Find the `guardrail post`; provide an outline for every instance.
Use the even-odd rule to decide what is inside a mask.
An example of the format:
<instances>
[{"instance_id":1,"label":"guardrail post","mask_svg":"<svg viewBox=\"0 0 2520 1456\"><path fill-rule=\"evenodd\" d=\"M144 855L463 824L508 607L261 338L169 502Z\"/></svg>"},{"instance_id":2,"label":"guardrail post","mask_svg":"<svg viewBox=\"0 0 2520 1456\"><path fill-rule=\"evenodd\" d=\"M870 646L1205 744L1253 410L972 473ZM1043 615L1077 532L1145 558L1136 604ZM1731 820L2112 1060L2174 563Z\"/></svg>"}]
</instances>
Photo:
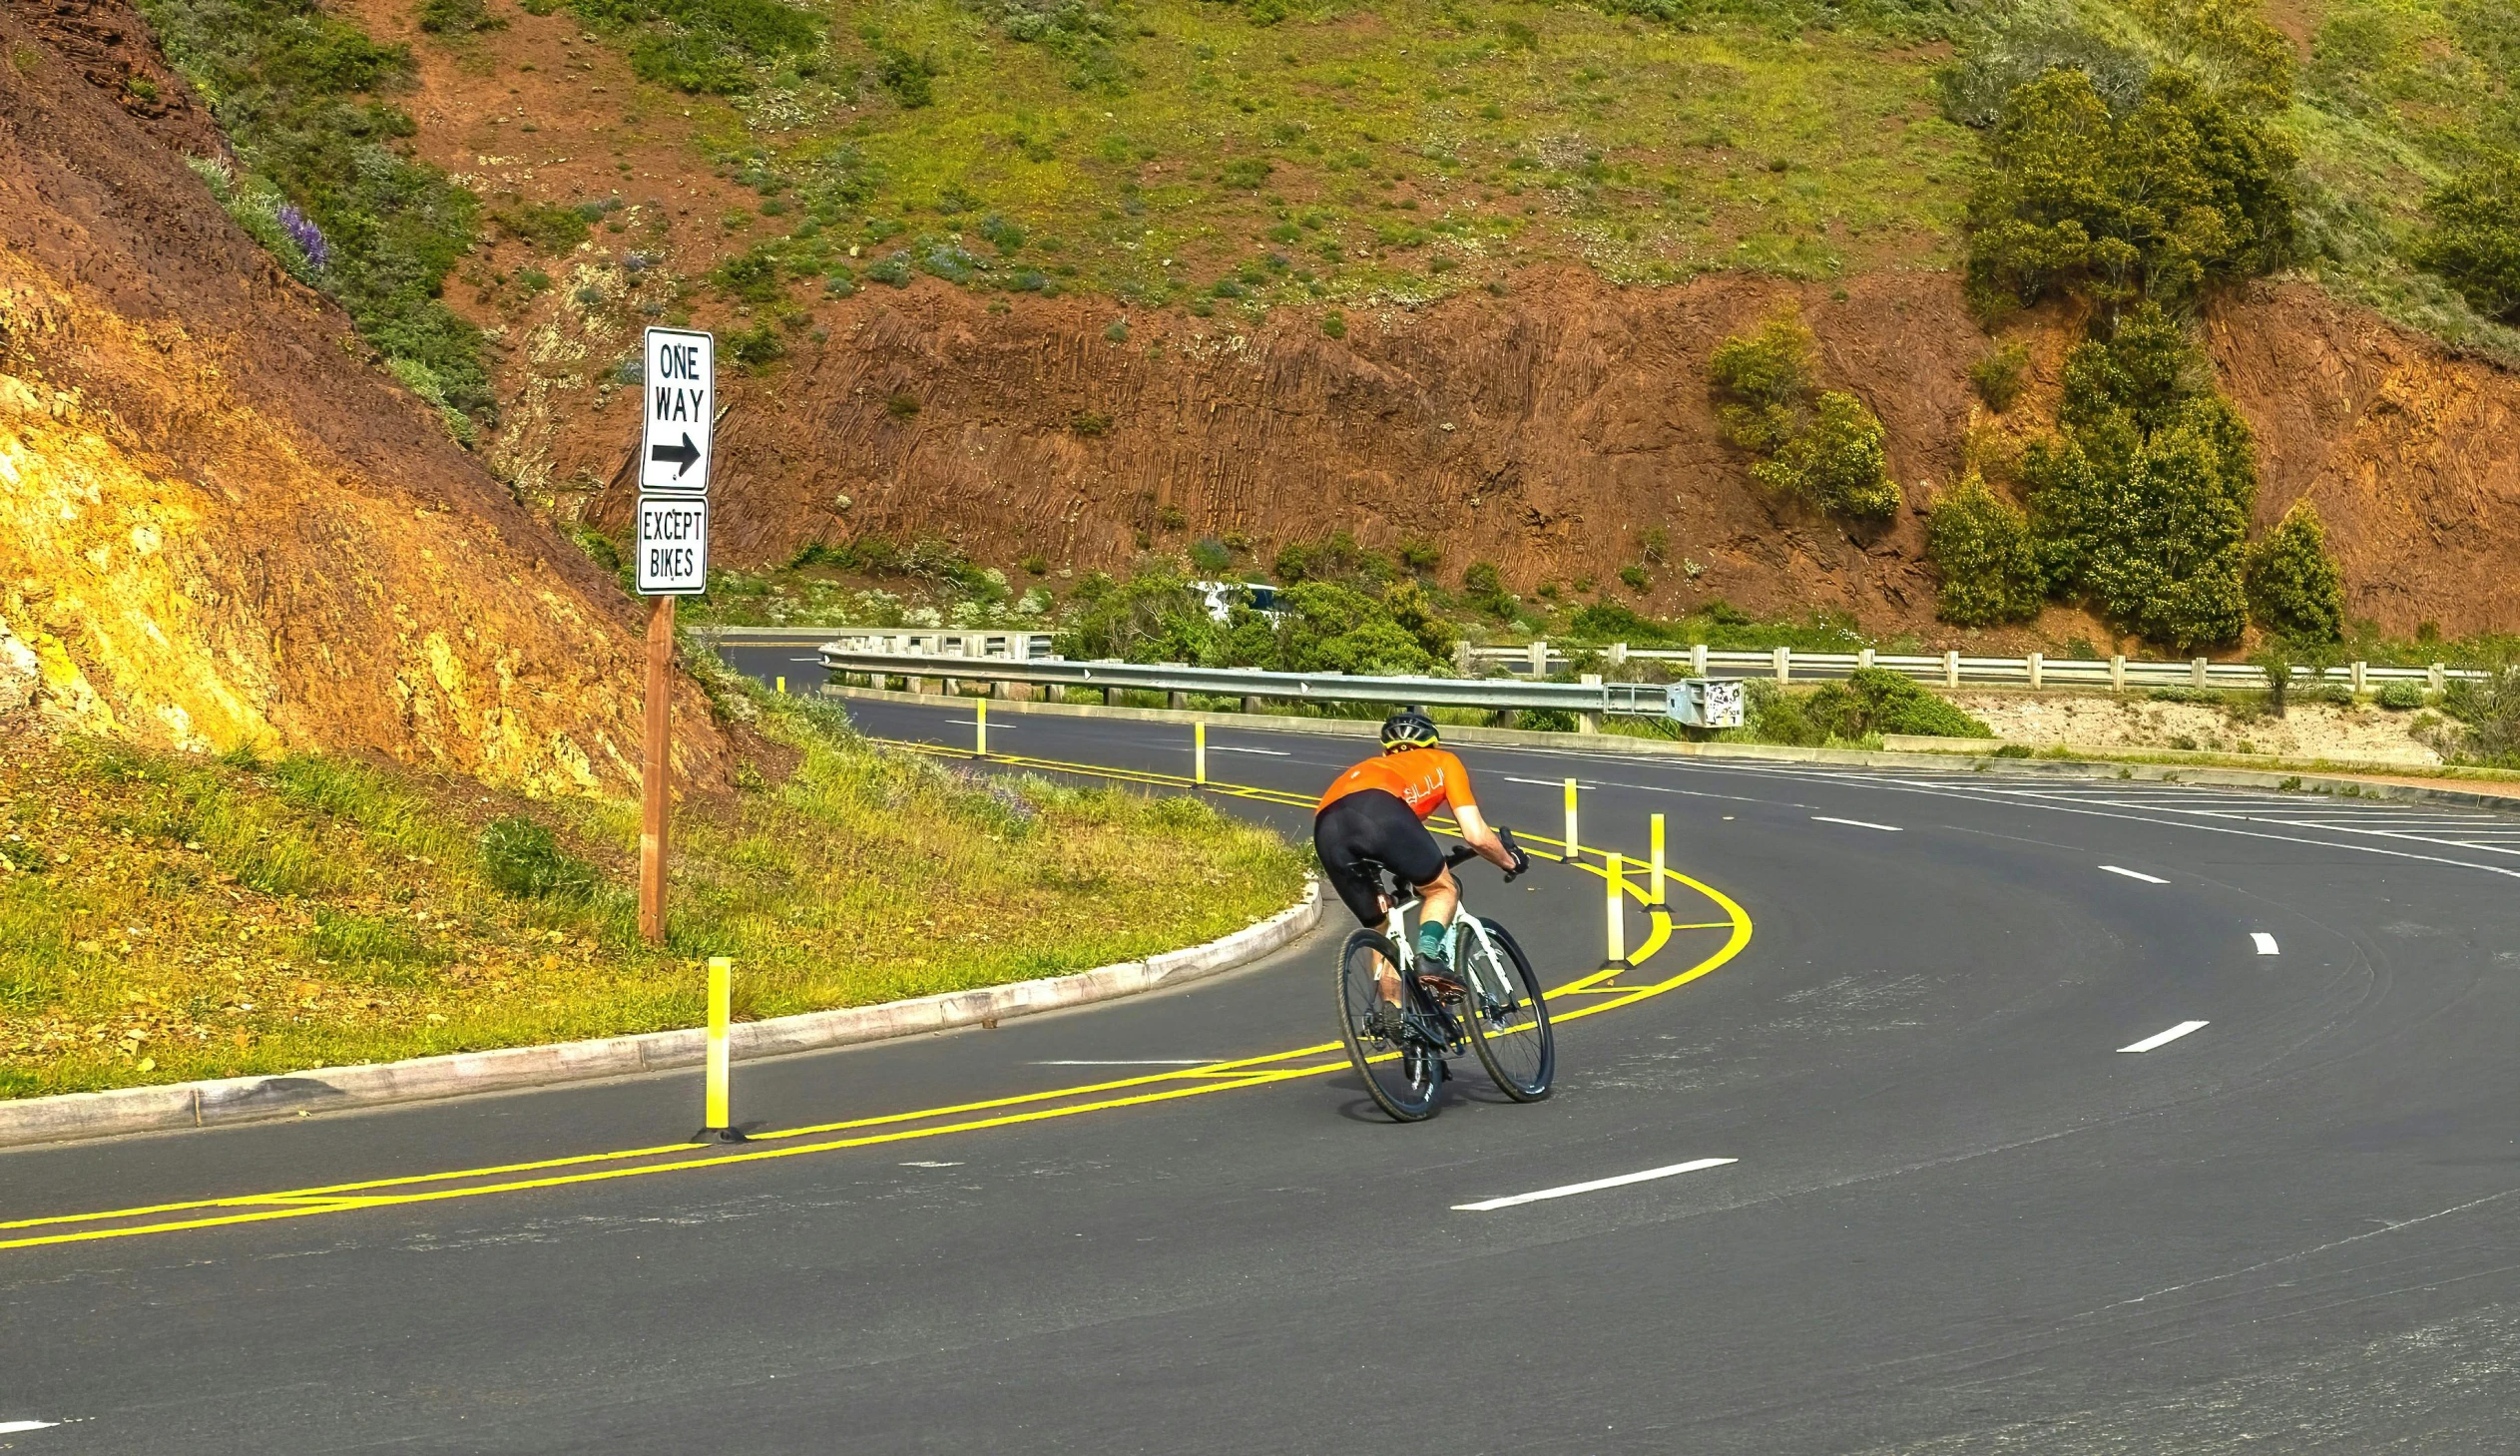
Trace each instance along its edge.
<instances>
[{"instance_id":1,"label":"guardrail post","mask_svg":"<svg viewBox=\"0 0 2520 1456\"><path fill-rule=\"evenodd\" d=\"M2353 693L2359 696L2367 691L2367 662L2358 660L2350 664L2350 686Z\"/></svg>"},{"instance_id":2,"label":"guardrail post","mask_svg":"<svg viewBox=\"0 0 2520 1456\"><path fill-rule=\"evenodd\" d=\"M1786 647L1778 647L1773 650L1772 657L1774 680L1780 687L1789 683L1790 667L1790 649Z\"/></svg>"},{"instance_id":3,"label":"guardrail post","mask_svg":"<svg viewBox=\"0 0 2520 1456\"><path fill-rule=\"evenodd\" d=\"M1868 646L1859 650L1857 657L1857 666L1859 670L1869 670L1875 666L1875 650Z\"/></svg>"},{"instance_id":4,"label":"guardrail post","mask_svg":"<svg viewBox=\"0 0 2520 1456\"><path fill-rule=\"evenodd\" d=\"M1650 817L1651 876L1649 886L1649 910L1667 911L1666 821L1664 813L1655 812Z\"/></svg>"},{"instance_id":5,"label":"guardrail post","mask_svg":"<svg viewBox=\"0 0 2520 1456\"><path fill-rule=\"evenodd\" d=\"M1571 777L1564 779L1564 841L1565 857L1568 862L1574 862L1580 853L1578 835L1578 811L1579 793L1577 779Z\"/></svg>"},{"instance_id":6,"label":"guardrail post","mask_svg":"<svg viewBox=\"0 0 2520 1456\"><path fill-rule=\"evenodd\" d=\"M1531 676L1538 679L1545 679L1548 675L1548 641L1544 638L1533 641L1527 648L1527 655Z\"/></svg>"},{"instance_id":7,"label":"guardrail post","mask_svg":"<svg viewBox=\"0 0 2520 1456\"><path fill-rule=\"evenodd\" d=\"M1709 657L1708 644L1698 643L1691 646L1691 677L1703 678L1708 675Z\"/></svg>"},{"instance_id":8,"label":"guardrail post","mask_svg":"<svg viewBox=\"0 0 2520 1456\"><path fill-rule=\"evenodd\" d=\"M1956 690L1960 685L1960 654L1955 650L1948 650L1943 655L1945 687Z\"/></svg>"},{"instance_id":9,"label":"guardrail post","mask_svg":"<svg viewBox=\"0 0 2520 1456\"><path fill-rule=\"evenodd\" d=\"M2427 668L2427 678L2429 691L2437 694L2446 690L2446 664L2435 662Z\"/></svg>"},{"instance_id":10,"label":"guardrail post","mask_svg":"<svg viewBox=\"0 0 2520 1456\"><path fill-rule=\"evenodd\" d=\"M1453 667L1457 675L1465 678L1475 675L1473 649L1467 638L1456 641L1452 656Z\"/></svg>"},{"instance_id":11,"label":"guardrail post","mask_svg":"<svg viewBox=\"0 0 2520 1456\"><path fill-rule=\"evenodd\" d=\"M2029 687L2035 690L2042 688L2043 668L2043 653L2031 652L2025 655L2025 664Z\"/></svg>"},{"instance_id":12,"label":"guardrail post","mask_svg":"<svg viewBox=\"0 0 2520 1456\"><path fill-rule=\"evenodd\" d=\"M2208 686L2210 659L2203 657L2197 657L2192 660L2192 686L2202 689Z\"/></svg>"},{"instance_id":13,"label":"guardrail post","mask_svg":"<svg viewBox=\"0 0 2520 1456\"><path fill-rule=\"evenodd\" d=\"M1246 696L1242 699L1241 710L1246 715L1257 715L1262 712L1261 699L1252 696Z\"/></svg>"},{"instance_id":14,"label":"guardrail post","mask_svg":"<svg viewBox=\"0 0 2520 1456\"><path fill-rule=\"evenodd\" d=\"M1579 711L1577 715L1577 729L1579 733L1596 733L1600 732L1601 715L1598 711ZM1603 681L1600 674L1583 674L1580 679L1582 687L1601 688Z\"/></svg>"},{"instance_id":15,"label":"guardrail post","mask_svg":"<svg viewBox=\"0 0 2520 1456\"><path fill-rule=\"evenodd\" d=\"M2126 657L2122 654L2113 654L2110 660L2110 679L2111 687L2114 692L2124 692L2126 685Z\"/></svg>"},{"instance_id":16,"label":"guardrail post","mask_svg":"<svg viewBox=\"0 0 2520 1456\"><path fill-rule=\"evenodd\" d=\"M1204 786L1208 782L1207 765L1206 724L1201 722L1194 725L1194 778L1196 784Z\"/></svg>"},{"instance_id":17,"label":"guardrail post","mask_svg":"<svg viewBox=\"0 0 2520 1456\"><path fill-rule=\"evenodd\" d=\"M1607 663L1614 667L1624 667L1628 661L1629 645L1623 641L1611 645L1606 655Z\"/></svg>"},{"instance_id":18,"label":"guardrail post","mask_svg":"<svg viewBox=\"0 0 2520 1456\"><path fill-rule=\"evenodd\" d=\"M1630 967L1625 948L1623 893L1625 874L1625 861L1619 853L1611 852L1606 855L1606 954L1602 969L1606 971L1624 970Z\"/></svg>"},{"instance_id":19,"label":"guardrail post","mask_svg":"<svg viewBox=\"0 0 2520 1456\"><path fill-rule=\"evenodd\" d=\"M1174 692L1168 695L1168 706L1174 711L1187 711L1190 706L1189 700L1190 696L1187 692Z\"/></svg>"},{"instance_id":20,"label":"guardrail post","mask_svg":"<svg viewBox=\"0 0 2520 1456\"><path fill-rule=\"evenodd\" d=\"M745 1142L749 1139L732 1125L730 1111L730 1087L731 959L724 957L710 957L707 962L708 1025L705 1047L705 1125L691 1141Z\"/></svg>"}]
</instances>

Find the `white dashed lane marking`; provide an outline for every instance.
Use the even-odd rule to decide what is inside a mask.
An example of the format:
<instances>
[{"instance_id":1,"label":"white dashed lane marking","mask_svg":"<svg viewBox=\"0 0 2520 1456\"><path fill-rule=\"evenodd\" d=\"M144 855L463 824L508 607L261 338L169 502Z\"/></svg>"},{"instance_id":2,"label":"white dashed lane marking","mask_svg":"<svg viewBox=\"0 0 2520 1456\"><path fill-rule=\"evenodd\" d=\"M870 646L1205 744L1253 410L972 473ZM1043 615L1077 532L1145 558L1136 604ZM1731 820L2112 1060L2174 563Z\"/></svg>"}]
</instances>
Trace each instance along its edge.
<instances>
[{"instance_id":1,"label":"white dashed lane marking","mask_svg":"<svg viewBox=\"0 0 2520 1456\"><path fill-rule=\"evenodd\" d=\"M1490 1212L1532 1203L1558 1199L1627 1186L1733 1164L1739 1161L1731 1158L1709 1158L1604 1179L1456 1206L1452 1210L1460 1212Z\"/></svg>"},{"instance_id":2,"label":"white dashed lane marking","mask_svg":"<svg viewBox=\"0 0 2520 1456\"><path fill-rule=\"evenodd\" d=\"M1812 815L1813 821L1839 824L1890 832L1904 832L1899 826L1825 815Z\"/></svg>"},{"instance_id":3,"label":"white dashed lane marking","mask_svg":"<svg viewBox=\"0 0 2520 1456\"><path fill-rule=\"evenodd\" d=\"M12 1421L0 1421L0 1434L18 1433L50 1428L60 1423L37 1420L14 1420Z\"/></svg>"},{"instance_id":4,"label":"white dashed lane marking","mask_svg":"<svg viewBox=\"0 0 2520 1456\"><path fill-rule=\"evenodd\" d=\"M2119 866L2103 863L2099 868L2110 873L2153 884L2169 884L2167 879Z\"/></svg>"},{"instance_id":5,"label":"white dashed lane marking","mask_svg":"<svg viewBox=\"0 0 2520 1456\"><path fill-rule=\"evenodd\" d=\"M2279 954L2276 940L2269 932L2252 932L2252 937L2258 954L2262 956L2270 956Z\"/></svg>"},{"instance_id":6,"label":"white dashed lane marking","mask_svg":"<svg viewBox=\"0 0 2520 1456\"><path fill-rule=\"evenodd\" d=\"M2148 1052L2184 1037L2210 1024L2202 1020L2193 1020L2182 1023L2156 1035L2120 1049L2120 1053L2141 1053Z\"/></svg>"}]
</instances>

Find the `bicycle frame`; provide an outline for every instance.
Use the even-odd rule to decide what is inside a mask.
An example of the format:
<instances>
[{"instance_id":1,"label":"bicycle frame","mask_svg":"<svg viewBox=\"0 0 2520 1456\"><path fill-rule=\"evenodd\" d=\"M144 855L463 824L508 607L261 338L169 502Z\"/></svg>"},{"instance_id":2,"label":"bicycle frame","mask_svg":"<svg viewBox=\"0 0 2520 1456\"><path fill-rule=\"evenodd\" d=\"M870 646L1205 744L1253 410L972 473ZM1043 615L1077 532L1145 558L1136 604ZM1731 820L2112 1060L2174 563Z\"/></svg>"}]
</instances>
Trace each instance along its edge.
<instances>
[{"instance_id":1,"label":"bicycle frame","mask_svg":"<svg viewBox=\"0 0 2520 1456\"><path fill-rule=\"evenodd\" d=\"M1453 974L1491 1006L1509 1003L1513 998L1510 986L1483 984L1478 970L1460 953L1465 938L1474 937L1483 954L1475 960L1495 975L1501 969L1501 961L1484 924L1462 903L1458 903L1449 938ZM1385 922L1385 934L1399 956L1396 968L1405 981L1414 981L1416 954L1412 937L1407 933L1406 912L1422 903L1419 897L1393 900Z\"/></svg>"}]
</instances>

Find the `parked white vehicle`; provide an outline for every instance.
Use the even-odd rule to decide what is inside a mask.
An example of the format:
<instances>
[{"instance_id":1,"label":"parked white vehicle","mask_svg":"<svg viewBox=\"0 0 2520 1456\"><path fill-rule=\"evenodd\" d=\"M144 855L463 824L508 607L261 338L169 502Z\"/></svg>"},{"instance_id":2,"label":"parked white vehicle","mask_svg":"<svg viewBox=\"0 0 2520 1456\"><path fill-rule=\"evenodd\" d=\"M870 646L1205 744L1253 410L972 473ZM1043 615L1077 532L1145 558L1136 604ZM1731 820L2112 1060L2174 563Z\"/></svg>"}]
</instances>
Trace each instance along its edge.
<instances>
[{"instance_id":1,"label":"parked white vehicle","mask_svg":"<svg viewBox=\"0 0 2520 1456\"><path fill-rule=\"evenodd\" d=\"M1214 621L1222 625L1230 620L1231 609L1239 599L1254 610L1274 621L1278 615L1276 607L1277 589L1269 584L1215 581L1193 581L1190 587L1201 593L1208 612Z\"/></svg>"}]
</instances>

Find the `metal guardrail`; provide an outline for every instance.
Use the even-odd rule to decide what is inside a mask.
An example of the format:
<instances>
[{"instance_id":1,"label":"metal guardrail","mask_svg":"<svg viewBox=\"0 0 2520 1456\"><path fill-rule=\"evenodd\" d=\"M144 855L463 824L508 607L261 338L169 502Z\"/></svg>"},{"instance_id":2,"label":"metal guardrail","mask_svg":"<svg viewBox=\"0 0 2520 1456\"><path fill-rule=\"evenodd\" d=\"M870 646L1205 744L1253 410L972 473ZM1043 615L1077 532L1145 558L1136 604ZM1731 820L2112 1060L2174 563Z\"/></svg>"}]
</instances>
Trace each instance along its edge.
<instances>
[{"instance_id":1,"label":"metal guardrail","mask_svg":"<svg viewBox=\"0 0 2520 1456\"><path fill-rule=\"evenodd\" d=\"M711 624L693 628L693 635L719 642L762 641L844 645L856 650L928 656L1039 659L1054 657L1055 634L1002 629L900 630L839 628L751 627Z\"/></svg>"},{"instance_id":2,"label":"metal guardrail","mask_svg":"<svg viewBox=\"0 0 2520 1456\"><path fill-rule=\"evenodd\" d=\"M1446 679L1305 674L1050 659L990 658L860 651L835 642L820 649L821 664L831 672L887 679L894 677L1022 684L1039 687L1117 692L1149 692L1284 702L1406 704L1505 711L1540 710L1571 713L1586 721L1604 714L1663 716L1670 696L1667 685L1528 682L1512 678Z\"/></svg>"},{"instance_id":3,"label":"metal guardrail","mask_svg":"<svg viewBox=\"0 0 2520 1456\"><path fill-rule=\"evenodd\" d=\"M1752 652L1707 649L1647 650L1615 643L1593 655L1613 671L1630 663L1684 664L1689 677L1759 677L1780 682L1844 679L1860 668L1876 668L1947 688L1979 686L2138 688L2169 687L2263 690L2269 685L2266 673L2256 665L2195 659L2184 662L2133 660L2120 656L2103 659L2052 659L2036 653L2019 658L1971 657L1952 652L1933 656L1860 653L1807 653L1783 648ZM2326 682L2361 692L2392 682L2414 683L2437 693L2453 680L2485 678L2486 674L2434 664L2424 668L2378 667L2359 662L2327 669L2323 675L2306 668L2293 668L2295 684ZM1456 654L1456 666L1467 674L1485 665L1501 665L1522 676L1543 677L1569 668L1582 659L1542 639L1526 646L1468 648Z\"/></svg>"}]
</instances>

